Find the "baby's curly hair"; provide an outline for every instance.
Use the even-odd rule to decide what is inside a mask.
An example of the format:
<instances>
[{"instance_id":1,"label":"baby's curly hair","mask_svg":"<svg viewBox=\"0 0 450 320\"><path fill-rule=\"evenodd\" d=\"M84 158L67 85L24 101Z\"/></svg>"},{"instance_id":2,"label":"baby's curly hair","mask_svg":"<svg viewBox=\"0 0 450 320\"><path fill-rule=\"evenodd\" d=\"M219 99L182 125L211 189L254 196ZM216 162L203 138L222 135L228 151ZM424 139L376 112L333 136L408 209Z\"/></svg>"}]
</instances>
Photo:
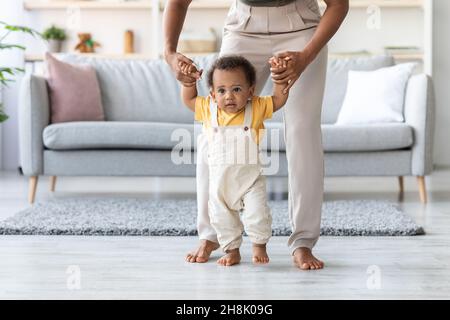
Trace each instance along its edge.
<instances>
[{"instance_id":1,"label":"baby's curly hair","mask_svg":"<svg viewBox=\"0 0 450 320\"><path fill-rule=\"evenodd\" d=\"M208 72L207 77L209 87L212 88L213 86L213 75L215 70L231 70L240 69L243 71L250 86L254 85L256 81L256 73L255 69L251 63L247 59L242 56L236 55L227 55L219 58L215 61Z\"/></svg>"}]
</instances>

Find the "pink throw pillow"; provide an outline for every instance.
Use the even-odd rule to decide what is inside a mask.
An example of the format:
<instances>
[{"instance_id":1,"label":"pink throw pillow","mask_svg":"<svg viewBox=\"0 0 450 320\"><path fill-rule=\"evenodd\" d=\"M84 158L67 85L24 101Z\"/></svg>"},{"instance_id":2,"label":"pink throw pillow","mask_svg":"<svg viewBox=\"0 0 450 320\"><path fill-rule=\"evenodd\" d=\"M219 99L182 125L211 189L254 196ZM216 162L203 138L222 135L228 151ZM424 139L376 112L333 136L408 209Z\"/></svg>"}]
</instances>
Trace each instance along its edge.
<instances>
[{"instance_id":1,"label":"pink throw pillow","mask_svg":"<svg viewBox=\"0 0 450 320\"><path fill-rule=\"evenodd\" d=\"M92 66L86 65L75 65L66 63L59 60L46 51L47 77L49 88L51 107L51 123L75 121L104 121L105 117L101 100L101 94L95 70Z\"/></svg>"}]
</instances>

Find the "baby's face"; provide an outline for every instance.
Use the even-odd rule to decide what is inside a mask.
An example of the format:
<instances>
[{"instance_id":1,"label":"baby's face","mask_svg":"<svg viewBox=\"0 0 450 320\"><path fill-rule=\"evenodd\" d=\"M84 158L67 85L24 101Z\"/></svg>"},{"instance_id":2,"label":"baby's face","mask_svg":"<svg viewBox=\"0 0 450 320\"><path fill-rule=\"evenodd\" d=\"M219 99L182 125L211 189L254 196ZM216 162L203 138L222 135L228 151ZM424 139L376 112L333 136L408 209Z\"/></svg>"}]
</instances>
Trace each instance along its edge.
<instances>
[{"instance_id":1,"label":"baby's face","mask_svg":"<svg viewBox=\"0 0 450 320\"><path fill-rule=\"evenodd\" d=\"M236 113L243 109L246 105L248 100L253 96L254 90L254 86L249 85L243 70L239 69L233 70L215 70L213 76L213 81L214 87L211 94L218 107L229 113Z\"/></svg>"}]
</instances>

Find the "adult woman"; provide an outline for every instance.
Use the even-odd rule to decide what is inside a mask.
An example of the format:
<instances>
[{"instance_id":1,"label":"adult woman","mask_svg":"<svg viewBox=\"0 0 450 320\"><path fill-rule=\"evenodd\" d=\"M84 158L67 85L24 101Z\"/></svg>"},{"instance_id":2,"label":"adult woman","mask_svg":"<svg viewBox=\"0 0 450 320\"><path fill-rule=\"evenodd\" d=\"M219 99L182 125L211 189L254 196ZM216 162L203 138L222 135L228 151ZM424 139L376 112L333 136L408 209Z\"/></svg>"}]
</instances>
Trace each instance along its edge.
<instances>
[{"instance_id":1,"label":"adult woman","mask_svg":"<svg viewBox=\"0 0 450 320\"><path fill-rule=\"evenodd\" d=\"M256 67L257 75L256 94L259 94L270 73L275 82L284 83L290 94L284 110L286 151L289 175L289 214L292 230L288 243L295 264L302 269L322 269L324 263L312 255L312 249L319 237L323 191L324 171L321 126L321 110L325 80L327 60L327 43L339 28L348 11L348 0L324 0L327 7L322 17L316 0L234 0L225 22L220 55L231 53L245 56ZM194 83L201 74L184 75L179 68L179 61L193 62L176 51L179 36L191 0L169 0L164 15L163 24L165 36L165 59L173 70L178 80L187 83ZM197 250L187 255L186 259L190 262L206 262L212 251L218 248L216 236L209 222L208 209L208 167L201 161L197 162L198 226L200 245ZM269 68L268 60L273 56L284 58L288 61L287 67ZM198 148L199 155L206 152L205 144L201 143Z\"/></svg>"}]
</instances>

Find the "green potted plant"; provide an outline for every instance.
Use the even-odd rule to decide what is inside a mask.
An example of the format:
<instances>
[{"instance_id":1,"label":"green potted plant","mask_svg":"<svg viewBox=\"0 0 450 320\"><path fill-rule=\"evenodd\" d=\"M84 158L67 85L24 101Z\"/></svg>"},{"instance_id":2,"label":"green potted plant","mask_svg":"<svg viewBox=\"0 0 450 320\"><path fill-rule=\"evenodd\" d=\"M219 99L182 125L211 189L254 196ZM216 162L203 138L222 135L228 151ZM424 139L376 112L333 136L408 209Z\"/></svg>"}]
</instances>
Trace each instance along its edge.
<instances>
[{"instance_id":1,"label":"green potted plant","mask_svg":"<svg viewBox=\"0 0 450 320\"><path fill-rule=\"evenodd\" d=\"M39 32L27 27L12 25L10 25L4 22L0 21L0 50L15 49L25 50L25 46L5 42L5 40L10 33L15 32L20 32L32 35L33 37L37 35L42 36ZM13 78L16 74L24 72L24 69L15 67L7 67L2 65L0 60L0 90L10 82L14 81ZM0 99L0 124L8 119L8 117L5 113L3 109L2 101Z\"/></svg>"},{"instance_id":2,"label":"green potted plant","mask_svg":"<svg viewBox=\"0 0 450 320\"><path fill-rule=\"evenodd\" d=\"M52 26L44 30L43 34L43 38L48 41L48 48L49 52L59 52L61 51L62 43L66 38L66 33L64 29L56 27L57 26L53 25Z\"/></svg>"}]
</instances>

